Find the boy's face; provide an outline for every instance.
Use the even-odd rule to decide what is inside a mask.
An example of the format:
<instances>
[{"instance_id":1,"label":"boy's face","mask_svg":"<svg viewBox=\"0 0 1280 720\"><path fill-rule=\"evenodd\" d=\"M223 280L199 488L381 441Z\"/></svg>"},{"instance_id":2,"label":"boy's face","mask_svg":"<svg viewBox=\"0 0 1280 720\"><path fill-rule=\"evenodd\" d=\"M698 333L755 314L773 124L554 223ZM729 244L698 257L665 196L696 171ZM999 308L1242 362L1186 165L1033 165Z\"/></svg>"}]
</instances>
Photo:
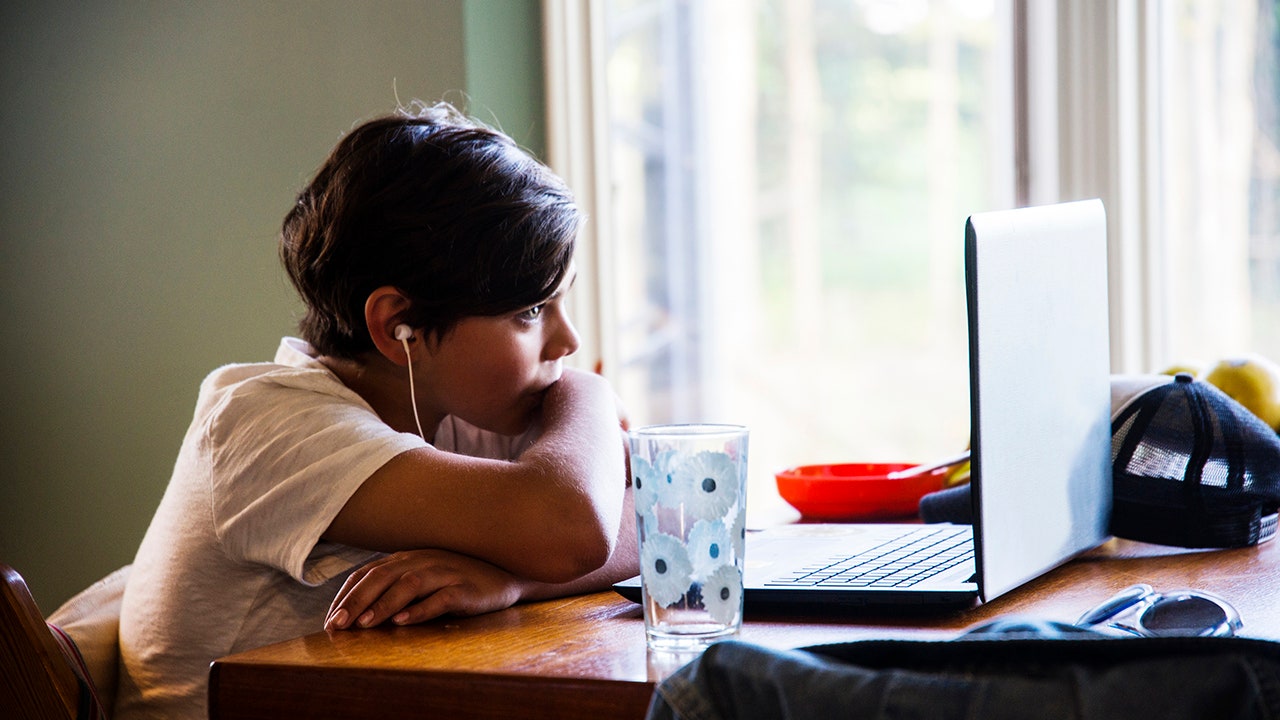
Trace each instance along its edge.
<instances>
[{"instance_id":1,"label":"boy's face","mask_svg":"<svg viewBox=\"0 0 1280 720\"><path fill-rule=\"evenodd\" d=\"M567 315L565 295L577 275L571 267L560 286L546 302L499 316L463 318L442 340L429 344L429 364L423 376L429 378L432 400L441 412L454 415L477 427L502 434L515 435L527 429L541 403L543 392L562 376L562 359L577 350L581 341Z\"/></svg>"}]
</instances>

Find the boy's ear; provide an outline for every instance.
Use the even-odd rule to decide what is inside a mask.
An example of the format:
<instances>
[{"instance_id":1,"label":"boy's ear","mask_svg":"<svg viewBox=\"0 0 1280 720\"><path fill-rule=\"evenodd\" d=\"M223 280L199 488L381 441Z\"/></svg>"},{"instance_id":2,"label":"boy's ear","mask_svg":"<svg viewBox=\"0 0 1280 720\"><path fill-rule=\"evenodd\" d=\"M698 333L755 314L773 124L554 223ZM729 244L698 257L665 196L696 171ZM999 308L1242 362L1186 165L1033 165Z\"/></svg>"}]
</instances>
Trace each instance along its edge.
<instances>
[{"instance_id":1,"label":"boy's ear","mask_svg":"<svg viewBox=\"0 0 1280 720\"><path fill-rule=\"evenodd\" d=\"M405 322L405 317L411 304L408 298L397 288L390 286L382 286L373 291L366 300L364 312L366 325L374 344L382 355L395 364L404 365L409 362L402 341L396 338L396 327ZM419 336L416 332L408 341L412 346Z\"/></svg>"}]
</instances>

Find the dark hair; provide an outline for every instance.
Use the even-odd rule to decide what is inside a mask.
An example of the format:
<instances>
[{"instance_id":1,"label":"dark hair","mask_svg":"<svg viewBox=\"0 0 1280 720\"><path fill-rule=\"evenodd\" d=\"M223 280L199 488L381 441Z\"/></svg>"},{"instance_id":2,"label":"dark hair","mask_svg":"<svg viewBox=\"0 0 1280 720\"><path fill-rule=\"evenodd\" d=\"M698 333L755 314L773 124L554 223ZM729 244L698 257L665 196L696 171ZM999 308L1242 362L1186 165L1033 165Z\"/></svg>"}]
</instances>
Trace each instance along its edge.
<instances>
[{"instance_id":1,"label":"dark hair","mask_svg":"<svg viewBox=\"0 0 1280 720\"><path fill-rule=\"evenodd\" d=\"M365 322L364 309L369 293L381 286L395 286L411 300L406 320L412 326L442 337L464 317L500 315L544 300L556 290L568 268L581 218L577 206L563 181L501 133L468 118L444 103L431 106L419 104L361 124L341 139L284 219L279 248L281 260L307 307L298 330L320 354L351 358L374 348Z\"/></svg>"}]
</instances>

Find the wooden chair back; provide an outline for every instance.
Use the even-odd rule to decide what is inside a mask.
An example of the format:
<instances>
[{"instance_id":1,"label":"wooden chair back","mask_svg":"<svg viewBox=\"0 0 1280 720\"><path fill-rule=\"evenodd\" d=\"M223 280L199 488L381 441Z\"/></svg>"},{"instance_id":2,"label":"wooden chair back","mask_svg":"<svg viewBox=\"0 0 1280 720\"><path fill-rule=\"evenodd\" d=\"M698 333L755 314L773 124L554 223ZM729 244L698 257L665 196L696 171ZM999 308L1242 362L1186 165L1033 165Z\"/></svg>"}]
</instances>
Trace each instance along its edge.
<instances>
[{"instance_id":1,"label":"wooden chair back","mask_svg":"<svg viewBox=\"0 0 1280 720\"><path fill-rule=\"evenodd\" d=\"M81 690L77 676L45 622L22 576L8 565L0 564L3 586L0 592L0 715L33 720L74 720L77 716Z\"/></svg>"}]
</instances>

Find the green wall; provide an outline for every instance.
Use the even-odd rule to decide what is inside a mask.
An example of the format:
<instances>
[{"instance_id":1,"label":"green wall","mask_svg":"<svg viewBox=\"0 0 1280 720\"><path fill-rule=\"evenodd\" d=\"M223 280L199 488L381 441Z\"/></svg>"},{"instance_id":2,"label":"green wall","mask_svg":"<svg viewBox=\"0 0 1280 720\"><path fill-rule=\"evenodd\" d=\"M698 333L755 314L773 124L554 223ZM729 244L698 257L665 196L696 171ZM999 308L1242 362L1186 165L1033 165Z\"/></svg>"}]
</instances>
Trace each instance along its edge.
<instances>
[{"instance_id":1,"label":"green wall","mask_svg":"<svg viewBox=\"0 0 1280 720\"><path fill-rule=\"evenodd\" d=\"M292 332L299 307L276 259L275 232L293 197L343 131L360 119L392 109L397 100L449 98L539 152L544 145L538 0L440 0L432 2L309 0L192 3L39 1L3 3L0 14L0 337L4 361L0 398L0 560L22 571L44 613L109 571L130 561L163 491L203 376L222 363L269 360L281 335Z\"/></svg>"}]
</instances>

